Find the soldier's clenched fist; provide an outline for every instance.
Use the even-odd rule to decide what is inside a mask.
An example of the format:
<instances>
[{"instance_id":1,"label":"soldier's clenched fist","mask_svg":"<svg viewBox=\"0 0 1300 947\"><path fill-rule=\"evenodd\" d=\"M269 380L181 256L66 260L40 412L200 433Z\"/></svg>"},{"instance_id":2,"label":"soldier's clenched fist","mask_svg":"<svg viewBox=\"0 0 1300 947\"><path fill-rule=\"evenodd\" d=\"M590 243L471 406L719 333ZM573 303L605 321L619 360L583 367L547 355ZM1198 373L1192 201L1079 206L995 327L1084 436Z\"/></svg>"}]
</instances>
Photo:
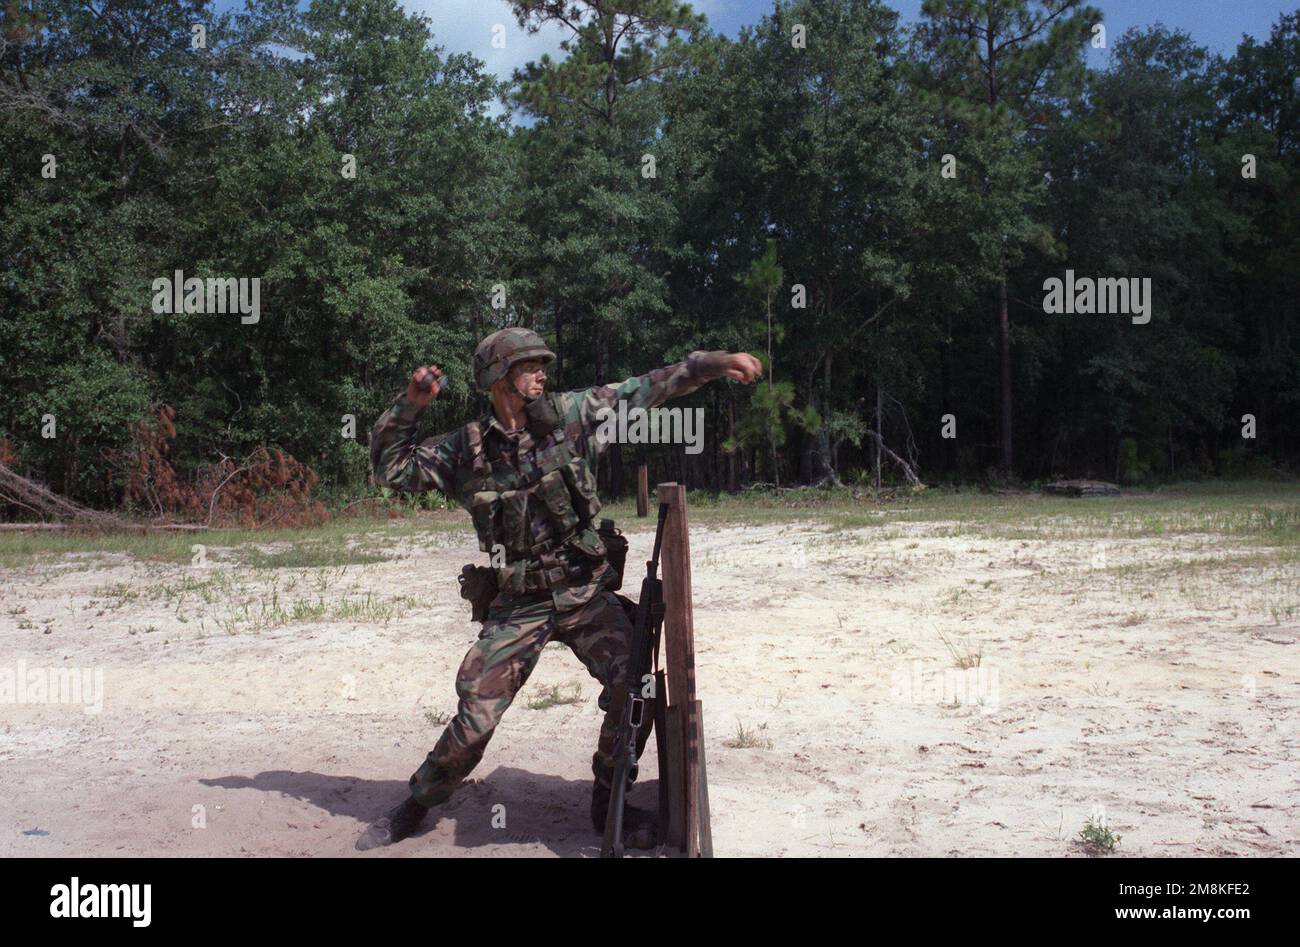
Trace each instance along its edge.
<instances>
[{"instance_id":1,"label":"soldier's clenched fist","mask_svg":"<svg viewBox=\"0 0 1300 947\"><path fill-rule=\"evenodd\" d=\"M726 377L730 377L745 383L751 383L758 377L762 375L762 366L758 359L746 353L732 353L727 356L724 364Z\"/></svg>"},{"instance_id":2,"label":"soldier's clenched fist","mask_svg":"<svg viewBox=\"0 0 1300 947\"><path fill-rule=\"evenodd\" d=\"M408 385L406 396L407 400L421 407L425 406L437 397L444 381L443 373L437 366L433 365L419 368L414 372Z\"/></svg>"}]
</instances>

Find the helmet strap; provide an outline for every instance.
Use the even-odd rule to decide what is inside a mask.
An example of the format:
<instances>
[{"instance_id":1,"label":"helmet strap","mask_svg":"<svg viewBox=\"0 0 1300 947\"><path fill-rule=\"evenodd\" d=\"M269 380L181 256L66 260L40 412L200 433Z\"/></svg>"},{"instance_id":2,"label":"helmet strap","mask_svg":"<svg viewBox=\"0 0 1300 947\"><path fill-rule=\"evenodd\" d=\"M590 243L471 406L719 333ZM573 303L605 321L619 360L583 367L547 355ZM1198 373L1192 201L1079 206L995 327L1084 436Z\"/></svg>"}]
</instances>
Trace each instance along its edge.
<instances>
[{"instance_id":1,"label":"helmet strap","mask_svg":"<svg viewBox=\"0 0 1300 947\"><path fill-rule=\"evenodd\" d=\"M538 396L529 394L519 388L517 382L517 376L509 382L513 390L526 404L535 400Z\"/></svg>"},{"instance_id":2,"label":"helmet strap","mask_svg":"<svg viewBox=\"0 0 1300 947\"><path fill-rule=\"evenodd\" d=\"M520 388L518 384L518 375L513 374L513 366L508 368L506 377L510 387L515 394L522 399L525 404L529 404L537 400L540 396L530 394Z\"/></svg>"}]
</instances>

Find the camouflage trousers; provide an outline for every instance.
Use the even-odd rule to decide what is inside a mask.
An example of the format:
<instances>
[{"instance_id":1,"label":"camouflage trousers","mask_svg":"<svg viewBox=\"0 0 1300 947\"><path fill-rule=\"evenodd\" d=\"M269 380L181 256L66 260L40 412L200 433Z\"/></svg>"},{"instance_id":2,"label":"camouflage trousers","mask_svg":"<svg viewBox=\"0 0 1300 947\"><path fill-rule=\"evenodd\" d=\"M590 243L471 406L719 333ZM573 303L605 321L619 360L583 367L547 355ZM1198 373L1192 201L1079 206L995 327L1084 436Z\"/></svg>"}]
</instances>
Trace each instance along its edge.
<instances>
[{"instance_id":1,"label":"camouflage trousers","mask_svg":"<svg viewBox=\"0 0 1300 947\"><path fill-rule=\"evenodd\" d=\"M445 801L481 759L498 723L530 676L546 644L554 640L566 644L606 690L600 703L605 712L592 767L598 782L608 785L612 774L612 747L624 703L629 646L633 628L621 603L611 591L601 589L588 603L560 612L549 595L541 601L494 602L477 641L466 654L457 675L458 712L418 770L409 778L413 799L429 807Z\"/></svg>"}]
</instances>

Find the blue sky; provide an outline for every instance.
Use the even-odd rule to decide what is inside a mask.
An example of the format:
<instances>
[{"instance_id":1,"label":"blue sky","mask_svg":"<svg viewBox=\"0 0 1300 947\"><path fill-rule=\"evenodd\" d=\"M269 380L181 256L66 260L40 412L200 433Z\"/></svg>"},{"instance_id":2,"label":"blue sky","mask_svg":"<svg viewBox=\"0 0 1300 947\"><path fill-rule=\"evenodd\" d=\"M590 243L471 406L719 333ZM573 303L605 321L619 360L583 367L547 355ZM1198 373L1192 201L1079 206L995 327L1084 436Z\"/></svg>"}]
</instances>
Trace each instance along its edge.
<instances>
[{"instance_id":1,"label":"blue sky","mask_svg":"<svg viewBox=\"0 0 1300 947\"><path fill-rule=\"evenodd\" d=\"M548 53L560 57L559 44L568 31L562 27L550 27L531 37L517 26L506 0L405 0L407 12L419 12L430 18L437 43L450 52L471 52L485 63L488 71L508 79L513 69ZM1109 44L1130 27L1157 23L1187 31L1196 42L1230 56L1244 33L1263 41L1280 15L1295 11L1295 0L1090 0L1103 14ZM707 16L712 29L734 38L741 26L755 23L773 8L772 0L694 0L692 7ZM888 5L900 12L905 24L917 21L922 0L887 0ZM498 24L504 28L505 48L492 48L493 27ZM1104 50L1091 51L1093 66L1104 67L1107 54ZM216 0L215 6L221 10L242 7L242 1Z\"/></svg>"},{"instance_id":2,"label":"blue sky","mask_svg":"<svg viewBox=\"0 0 1300 947\"><path fill-rule=\"evenodd\" d=\"M1091 0L1103 12L1109 41L1129 28L1158 22L1187 31L1194 40L1230 56L1244 32L1262 40L1281 14L1294 11L1295 4L1286 0ZM557 56L564 28L551 28L531 37L517 27L506 0L407 0L406 9L430 17L437 41L451 51L472 51L493 72L507 78L512 69L547 52ZM707 16L712 29L734 38L742 25L754 24L773 7L767 0L695 0L693 7ZM893 0L888 4L901 13L905 23L917 21L922 0ZM493 24L505 26L506 49L493 49L490 44Z\"/></svg>"}]
</instances>

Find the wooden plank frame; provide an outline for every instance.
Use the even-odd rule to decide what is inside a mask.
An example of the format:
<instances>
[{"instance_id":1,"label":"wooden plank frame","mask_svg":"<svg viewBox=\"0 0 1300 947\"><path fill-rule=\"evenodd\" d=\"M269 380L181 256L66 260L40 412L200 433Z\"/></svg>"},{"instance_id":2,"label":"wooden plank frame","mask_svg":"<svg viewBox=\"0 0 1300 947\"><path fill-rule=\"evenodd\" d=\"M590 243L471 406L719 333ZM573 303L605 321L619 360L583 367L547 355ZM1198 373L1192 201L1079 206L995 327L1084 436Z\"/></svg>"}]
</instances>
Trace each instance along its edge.
<instances>
[{"instance_id":1,"label":"wooden plank frame","mask_svg":"<svg viewBox=\"0 0 1300 947\"><path fill-rule=\"evenodd\" d=\"M669 825L667 835L670 844L677 844L687 857L713 857L704 754L702 707L696 696L690 551L685 487L675 483L658 484L658 501L669 506L661 553L665 605L664 648L666 655L666 689L669 759L665 771L675 784L669 786Z\"/></svg>"}]
</instances>

